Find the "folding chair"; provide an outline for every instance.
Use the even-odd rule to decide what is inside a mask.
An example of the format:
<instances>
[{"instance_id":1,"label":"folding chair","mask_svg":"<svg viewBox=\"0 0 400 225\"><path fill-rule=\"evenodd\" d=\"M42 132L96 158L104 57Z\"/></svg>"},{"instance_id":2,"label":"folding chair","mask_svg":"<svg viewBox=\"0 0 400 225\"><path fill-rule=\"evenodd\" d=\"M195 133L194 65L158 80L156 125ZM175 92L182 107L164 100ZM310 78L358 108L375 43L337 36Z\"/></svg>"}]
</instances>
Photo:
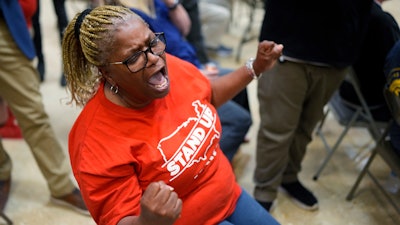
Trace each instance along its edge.
<instances>
[{"instance_id":1,"label":"folding chair","mask_svg":"<svg viewBox=\"0 0 400 225\"><path fill-rule=\"evenodd\" d=\"M349 130L354 127L367 129L374 140L377 141L382 134L382 130L386 127L388 122L376 121L373 117L371 111L386 106L385 104L373 106L368 106L364 97L360 89L358 80L354 71L351 71L343 82L349 82L354 89L360 103L360 105L354 104L344 99L340 96L339 91L336 91L330 100L324 116L316 130L316 134L320 137L328 153L313 178L313 180L317 180L325 167L339 147ZM326 118L331 111L335 118L344 128L332 147L328 142L322 130Z\"/></svg>"},{"instance_id":2,"label":"folding chair","mask_svg":"<svg viewBox=\"0 0 400 225\"><path fill-rule=\"evenodd\" d=\"M397 174L400 174L400 157L395 152L390 142L387 137L390 128L392 123L396 122L400 125L400 98L389 91L385 87L384 93L388 106L391 112L394 119L387 126L383 134L378 142L376 146L372 151L371 155L368 160L358 177L352 188L348 194L346 198L349 201L353 199L355 192L366 173L377 186L399 214L400 214L400 206L393 199L388 193L383 186L374 176L368 169L378 153L384 161L390 168L394 172Z\"/></svg>"}]
</instances>

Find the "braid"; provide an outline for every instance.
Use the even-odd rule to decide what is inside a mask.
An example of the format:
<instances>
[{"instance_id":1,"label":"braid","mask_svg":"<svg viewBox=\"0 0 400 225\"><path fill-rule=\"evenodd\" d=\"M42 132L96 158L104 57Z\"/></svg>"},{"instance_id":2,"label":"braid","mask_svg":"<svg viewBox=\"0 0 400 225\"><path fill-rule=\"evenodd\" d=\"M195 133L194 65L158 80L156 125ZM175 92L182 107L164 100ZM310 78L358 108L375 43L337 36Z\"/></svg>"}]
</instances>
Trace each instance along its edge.
<instances>
[{"instance_id":1,"label":"braid","mask_svg":"<svg viewBox=\"0 0 400 225\"><path fill-rule=\"evenodd\" d=\"M90 100L96 92L102 79L102 75L98 72L98 67L106 65L109 54L112 52L113 38L114 33L119 24L126 21L135 15L130 9L123 7L106 5L95 8L82 19L79 29L78 36L75 31L75 25L80 14L80 12L74 17L66 28L62 44L62 51L64 70L67 82L68 88L71 93L71 99L70 103L74 102L78 105L83 106Z\"/></svg>"}]
</instances>

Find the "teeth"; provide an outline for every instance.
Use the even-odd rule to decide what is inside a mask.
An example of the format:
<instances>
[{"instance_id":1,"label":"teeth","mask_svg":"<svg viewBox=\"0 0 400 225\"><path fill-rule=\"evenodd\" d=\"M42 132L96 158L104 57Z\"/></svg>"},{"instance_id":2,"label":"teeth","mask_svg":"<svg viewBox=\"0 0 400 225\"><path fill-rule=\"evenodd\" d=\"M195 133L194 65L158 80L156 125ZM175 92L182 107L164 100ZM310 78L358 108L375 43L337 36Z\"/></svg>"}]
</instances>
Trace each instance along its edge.
<instances>
[{"instance_id":1,"label":"teeth","mask_svg":"<svg viewBox=\"0 0 400 225\"><path fill-rule=\"evenodd\" d=\"M167 85L167 81L166 79L164 83L155 85L156 88L161 88Z\"/></svg>"}]
</instances>

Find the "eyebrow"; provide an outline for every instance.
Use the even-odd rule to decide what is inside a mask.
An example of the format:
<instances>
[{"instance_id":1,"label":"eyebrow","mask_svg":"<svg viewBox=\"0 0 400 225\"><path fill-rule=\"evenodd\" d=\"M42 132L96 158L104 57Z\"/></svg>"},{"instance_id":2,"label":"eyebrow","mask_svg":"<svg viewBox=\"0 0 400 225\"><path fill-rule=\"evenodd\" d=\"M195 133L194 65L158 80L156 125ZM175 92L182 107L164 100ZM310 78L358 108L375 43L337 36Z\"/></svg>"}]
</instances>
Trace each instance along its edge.
<instances>
[{"instance_id":1,"label":"eyebrow","mask_svg":"<svg viewBox=\"0 0 400 225\"><path fill-rule=\"evenodd\" d=\"M143 47L147 48L151 41L152 41L156 38L156 34L155 36L154 34L154 32L152 33L151 32L147 38L146 36L145 43L142 47ZM139 49L140 48L134 48L133 50L132 48L131 54L126 58L128 58L133 55L139 52L144 51ZM154 36L151 36L153 33Z\"/></svg>"},{"instance_id":2,"label":"eyebrow","mask_svg":"<svg viewBox=\"0 0 400 225\"><path fill-rule=\"evenodd\" d=\"M126 58L121 61L122 62L123 62L128 60L135 55L141 52L143 52L143 50L139 50L138 48L133 48L135 49L131 49L130 53L128 53L129 55L125 57ZM154 40L157 37L154 32L153 32L148 35L154 35L153 37L149 36L147 37L145 41L146 41L145 45L143 47L147 48L148 47L149 47L150 42Z\"/></svg>"}]
</instances>

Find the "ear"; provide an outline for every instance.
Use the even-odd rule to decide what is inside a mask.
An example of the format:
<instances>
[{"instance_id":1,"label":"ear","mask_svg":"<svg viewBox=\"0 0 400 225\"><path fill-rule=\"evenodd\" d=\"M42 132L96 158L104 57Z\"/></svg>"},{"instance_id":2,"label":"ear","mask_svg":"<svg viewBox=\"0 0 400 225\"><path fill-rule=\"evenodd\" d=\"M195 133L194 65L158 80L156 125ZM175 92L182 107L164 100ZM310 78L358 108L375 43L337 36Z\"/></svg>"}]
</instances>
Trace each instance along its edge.
<instances>
[{"instance_id":1,"label":"ear","mask_svg":"<svg viewBox=\"0 0 400 225\"><path fill-rule=\"evenodd\" d=\"M115 85L116 82L113 79L111 75L108 70L104 67L98 67L98 70L99 72L106 81L107 82L112 85Z\"/></svg>"}]
</instances>

